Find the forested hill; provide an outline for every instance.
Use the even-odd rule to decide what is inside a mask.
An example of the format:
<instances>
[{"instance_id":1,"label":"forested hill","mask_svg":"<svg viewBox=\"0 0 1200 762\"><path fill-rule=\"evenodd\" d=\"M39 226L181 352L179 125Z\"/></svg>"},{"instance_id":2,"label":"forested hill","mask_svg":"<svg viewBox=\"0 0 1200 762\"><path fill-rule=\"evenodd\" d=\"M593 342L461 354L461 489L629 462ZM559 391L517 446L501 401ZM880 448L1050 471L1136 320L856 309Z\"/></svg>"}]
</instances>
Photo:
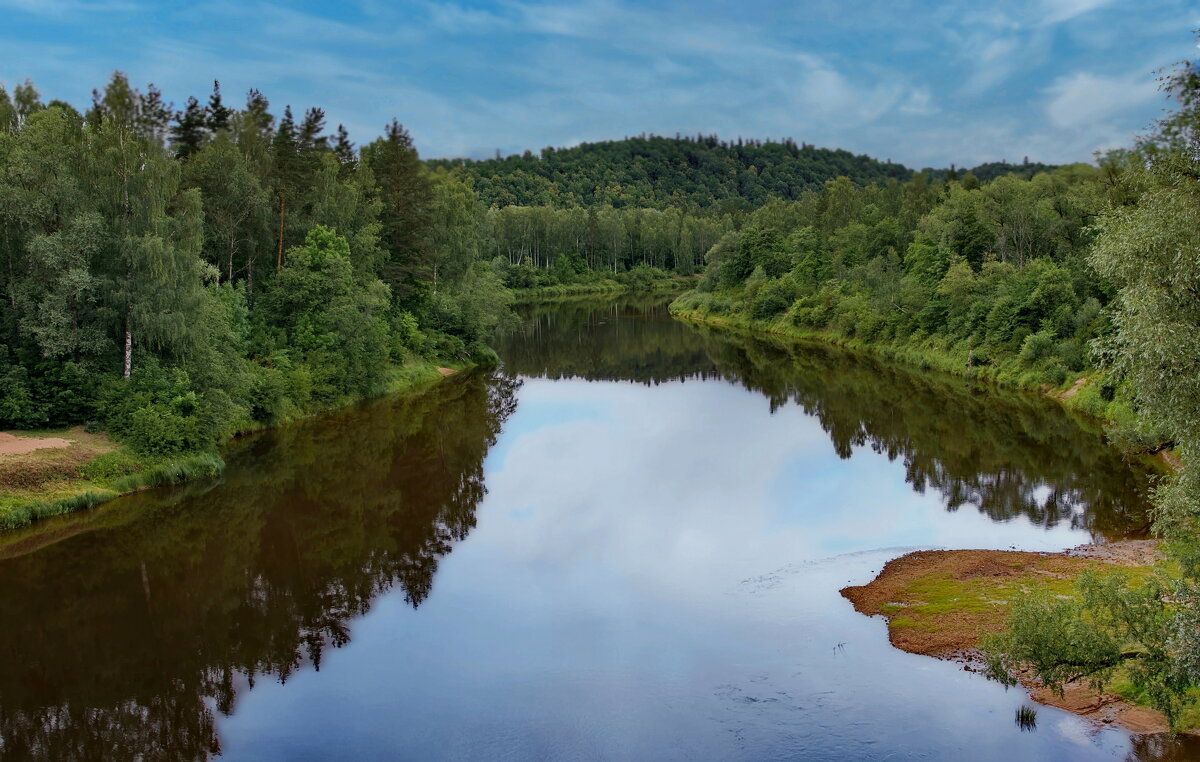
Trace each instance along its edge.
<instances>
[{"instance_id":1,"label":"forested hill","mask_svg":"<svg viewBox=\"0 0 1200 762\"><path fill-rule=\"evenodd\" d=\"M788 140L782 142L752 141L723 142L715 136L676 138L651 136L584 144L569 148L545 148L538 157L528 150L524 155L484 160L450 159L428 161L431 166L458 167L472 177L479 197L487 206L528 206L587 207L609 203L615 207L665 208L671 206L754 208L763 204L772 196L794 201L806 190L817 190L827 181L843 175L861 185L893 178L906 181L913 172L905 166L843 151L821 148Z\"/></svg>"}]
</instances>

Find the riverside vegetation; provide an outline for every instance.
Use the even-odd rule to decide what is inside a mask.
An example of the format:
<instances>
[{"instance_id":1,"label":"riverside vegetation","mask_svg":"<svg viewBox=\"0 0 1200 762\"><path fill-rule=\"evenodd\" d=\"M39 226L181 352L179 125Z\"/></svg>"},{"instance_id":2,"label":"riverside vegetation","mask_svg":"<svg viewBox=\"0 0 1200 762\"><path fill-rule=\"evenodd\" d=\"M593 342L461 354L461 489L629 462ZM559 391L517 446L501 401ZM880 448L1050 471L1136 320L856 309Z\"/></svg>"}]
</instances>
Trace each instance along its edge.
<instances>
[{"instance_id":1,"label":"riverside vegetation","mask_svg":"<svg viewBox=\"0 0 1200 762\"><path fill-rule=\"evenodd\" d=\"M0 473L0 527L22 526L37 518L95 505L124 491L218 473L223 465L214 448L228 437L438 378L437 365L465 366L495 357L485 341L509 313L514 291L524 298L657 287L684 288L666 272L686 274L730 220L654 210L485 208L467 180L422 164L407 132L394 121L383 136L356 150L344 129L327 136L321 109L311 108L298 120L287 107L277 120L262 94L251 90L243 109L226 107L217 83L205 104L193 97L176 113L152 85L142 93L117 72L84 114L62 101L43 103L31 82L0 93L0 332L0 428L43 430L75 426L70 453L41 451L6 457Z\"/></svg>"},{"instance_id":2,"label":"riverside vegetation","mask_svg":"<svg viewBox=\"0 0 1200 762\"><path fill-rule=\"evenodd\" d=\"M378 138L357 149L342 126L329 135L321 108L273 115L266 97L252 89L241 109L225 104L218 82L205 102L193 97L177 112L153 85L139 91L118 71L83 113L61 100L44 103L31 82L0 92L0 328L0 429L55 430L76 426L71 453L40 451L7 458L0 472L0 528L95 504L130 489L217 473L223 466L215 448L231 436L438 378L437 365L469 365L494 358L486 343L496 326L511 318L509 302L590 293L687 289L711 247L744 225L753 208L769 196L813 198L824 181L847 174L839 183L886 182L891 189L913 173L901 165L795 143L642 138L482 162L421 161L409 134L394 120ZM1005 165L980 172L1030 171Z\"/></svg>"},{"instance_id":3,"label":"riverside vegetation","mask_svg":"<svg viewBox=\"0 0 1200 762\"><path fill-rule=\"evenodd\" d=\"M40 455L46 467L1 471L0 527L96 503L118 492L220 471L216 445L232 436L438 377L436 366L478 363L495 357L486 344L515 297L659 287L702 273L694 290L675 301L677 315L860 346L893 358L1019 387L1059 388L1069 404L1114 422L1113 435L1131 451L1172 446L1189 463L1200 448L1200 332L1200 75L1188 61L1163 80L1179 109L1131 149L1109 153L1095 166L989 165L972 172L922 171L805 145L650 137L485 161L421 161L408 133L394 120L382 136L356 150L343 128L328 136L320 108L274 117L263 94L251 90L243 109L226 107L217 84L205 104L193 97L176 113L152 85L139 92L118 72L83 114L62 100L44 104L30 83L0 94L0 331L0 427L39 430L81 426L77 438L105 431L86 463ZM1169 538L1170 558L1151 574L1083 576L1073 595L1036 594L1015 599L1007 630L987 642L990 676L1012 684L1015 669L1028 666L1051 688L1081 678L1103 683L1119 677L1132 693L1177 722L1200 686L1200 477L1186 467L1158 487L1156 530Z\"/></svg>"},{"instance_id":4,"label":"riverside vegetation","mask_svg":"<svg viewBox=\"0 0 1200 762\"><path fill-rule=\"evenodd\" d=\"M774 200L755 211L741 230L727 234L706 254L707 268L696 289L678 298L672 308L679 316L801 338L858 346L891 358L1008 385L1054 392L1069 405L1110 421L1110 436L1129 451L1156 452L1170 446L1185 465L1200 457L1200 218L1200 70L1189 60L1162 76L1162 87L1177 107L1131 148L1110 152L1095 165L1052 168L1029 177L1004 175L985 183L971 173L934 180L921 174L906 183L859 186L842 177L791 203ZM1024 670L1053 692L1078 683L1098 689L1117 686L1126 696L1160 710L1174 727L1194 724L1200 688L1200 477L1190 465L1161 480L1155 491L1155 532L1168 540L1158 564L1132 571L1088 567L1064 595L1061 582L1029 585L982 643L990 677L1012 686ZM949 595L925 601L952 613L975 602L974 597Z\"/></svg>"}]
</instances>

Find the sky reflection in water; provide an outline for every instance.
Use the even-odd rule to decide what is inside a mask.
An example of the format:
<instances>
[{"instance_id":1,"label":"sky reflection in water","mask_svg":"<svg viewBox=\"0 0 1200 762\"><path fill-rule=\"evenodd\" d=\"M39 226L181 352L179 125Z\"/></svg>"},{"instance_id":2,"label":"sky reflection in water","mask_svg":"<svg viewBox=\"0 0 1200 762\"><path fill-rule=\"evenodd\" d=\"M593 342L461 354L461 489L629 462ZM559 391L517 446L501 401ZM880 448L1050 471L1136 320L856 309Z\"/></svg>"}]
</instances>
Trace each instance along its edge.
<instances>
[{"instance_id":1,"label":"sky reflection in water","mask_svg":"<svg viewBox=\"0 0 1200 762\"><path fill-rule=\"evenodd\" d=\"M1027 397L982 394L956 381L918 376L820 349L787 350L670 321L659 304L533 310L525 331L509 337L500 348L507 370L497 375L452 378L422 402L386 403L276 434L231 454L225 484L188 496L142 496L111 513L127 519L0 562L0 608L46 621L23 622L11 665L74 660L65 645L89 639L103 615L57 619L44 601L72 604L71 580L31 582L65 557L79 559L132 612L155 592L139 653L99 646L105 659L123 667L121 679L60 671L0 692L0 725L12 740L46 750L55 739L100 721L121 699L151 702L173 682L195 694L172 711L151 711L164 738L179 739L180 718L205 704L227 759L1167 759L1187 750L1136 747L1119 731L1090 729L1071 715L1041 707L1036 732L1022 732L1012 721L1024 698L950 664L893 650L882 621L857 615L836 591L845 584L866 582L888 559L914 547L1058 549L1145 526L1144 475L1102 446L1099 432L1073 422L1056 407ZM210 627L259 616L272 626L240 627L236 645L206 640L186 649L144 634L159 624L204 616ZM101 709L54 726L35 705L91 702ZM232 683L232 695L213 675L259 672L252 690L243 676ZM148 544L168 531L182 546L155 550ZM211 530L212 521L232 512L229 530ZM132 744L111 722L89 738L110 733ZM197 569L222 579L222 594Z\"/></svg>"}]
</instances>

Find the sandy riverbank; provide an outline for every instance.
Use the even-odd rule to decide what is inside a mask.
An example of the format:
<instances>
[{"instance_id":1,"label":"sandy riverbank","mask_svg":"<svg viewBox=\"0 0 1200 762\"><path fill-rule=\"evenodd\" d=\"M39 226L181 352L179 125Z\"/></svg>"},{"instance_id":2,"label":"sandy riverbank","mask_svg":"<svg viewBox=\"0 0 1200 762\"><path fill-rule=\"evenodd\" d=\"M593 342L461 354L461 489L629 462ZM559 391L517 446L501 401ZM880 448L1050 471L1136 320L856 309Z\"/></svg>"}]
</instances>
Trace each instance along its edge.
<instances>
[{"instance_id":1,"label":"sandy riverbank","mask_svg":"<svg viewBox=\"0 0 1200 762\"><path fill-rule=\"evenodd\" d=\"M960 662L967 671L980 671L983 666L978 644L983 636L1003 629L1009 600L1027 590L1043 586L1058 594L1070 594L1075 578L1087 568L1123 568L1136 573L1148 571L1156 556L1158 544L1156 540L1136 540L1097 545L1086 545L1060 553L984 550L917 551L888 562L875 580L865 585L847 587L840 591L860 613L887 617L890 643L904 651ZM1062 697L1037 683L1031 676L1020 676L1033 701L1071 711L1100 725L1116 725L1138 734L1166 732L1167 724L1163 714L1110 693L1099 693L1082 683L1067 684Z\"/></svg>"}]
</instances>

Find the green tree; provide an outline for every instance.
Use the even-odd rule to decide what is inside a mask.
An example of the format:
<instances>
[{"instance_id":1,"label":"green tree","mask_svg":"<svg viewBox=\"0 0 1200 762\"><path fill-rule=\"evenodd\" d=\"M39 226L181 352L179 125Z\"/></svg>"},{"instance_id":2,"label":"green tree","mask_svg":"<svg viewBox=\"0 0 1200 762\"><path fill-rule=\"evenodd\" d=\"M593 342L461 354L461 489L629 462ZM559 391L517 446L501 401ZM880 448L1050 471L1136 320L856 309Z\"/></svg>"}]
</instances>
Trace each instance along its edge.
<instances>
[{"instance_id":1,"label":"green tree","mask_svg":"<svg viewBox=\"0 0 1200 762\"><path fill-rule=\"evenodd\" d=\"M428 233L431 222L431 191L430 182L410 135L395 119L387 126L384 136L362 148L362 159L371 169L378 185L383 208L381 213L382 239L387 258L380 270L380 277L389 284L398 303L407 308L417 307L427 290L423 284L429 282L431 266L428 245Z\"/></svg>"},{"instance_id":2,"label":"green tree","mask_svg":"<svg viewBox=\"0 0 1200 762\"><path fill-rule=\"evenodd\" d=\"M323 226L316 226L306 237L305 244L289 251L286 265L274 280L266 297L266 307L273 324L282 328L287 345L299 353L312 375L315 400L328 402L354 395L364 395L378 391L384 380L388 355L387 326L383 318L388 302L388 287L376 278L356 278L349 245L344 237Z\"/></svg>"}]
</instances>

